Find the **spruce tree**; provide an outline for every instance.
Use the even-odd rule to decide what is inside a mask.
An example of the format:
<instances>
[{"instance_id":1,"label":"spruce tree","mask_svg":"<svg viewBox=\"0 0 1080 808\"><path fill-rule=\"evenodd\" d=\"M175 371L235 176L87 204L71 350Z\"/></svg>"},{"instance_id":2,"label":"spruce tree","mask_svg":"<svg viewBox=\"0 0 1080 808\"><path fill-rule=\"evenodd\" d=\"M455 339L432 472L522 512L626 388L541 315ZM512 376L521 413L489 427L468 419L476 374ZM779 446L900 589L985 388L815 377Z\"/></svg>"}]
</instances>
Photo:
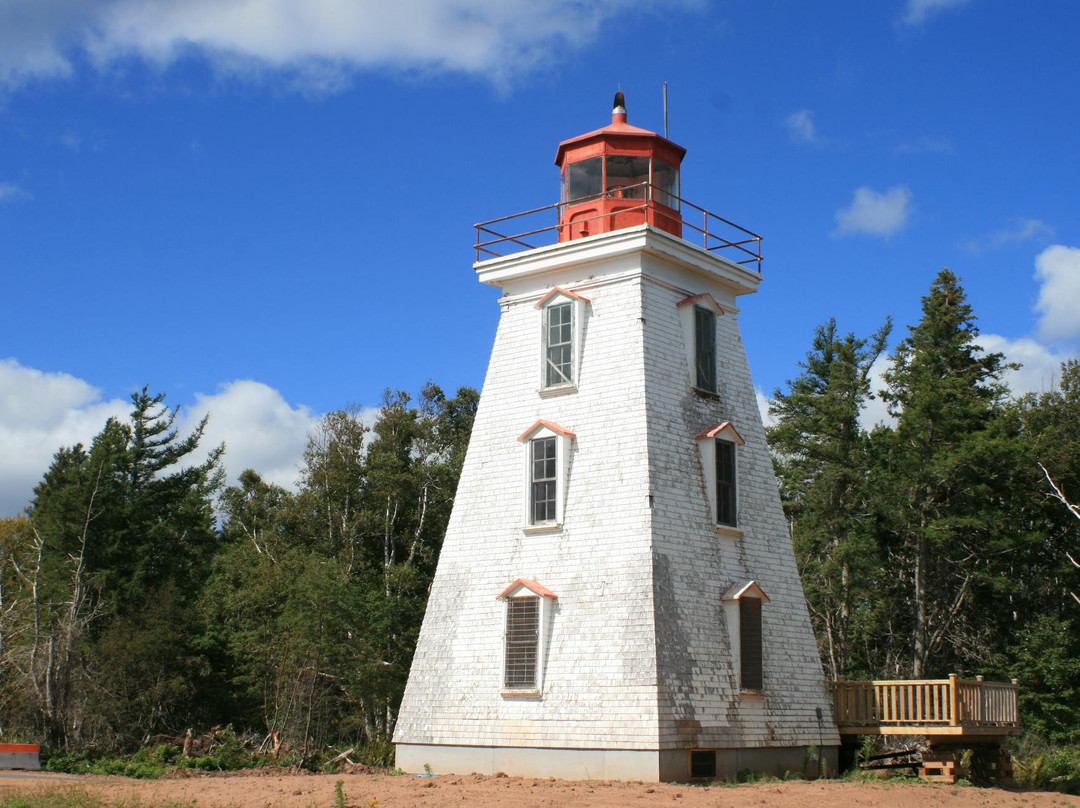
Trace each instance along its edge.
<instances>
[{"instance_id":1,"label":"spruce tree","mask_svg":"<svg viewBox=\"0 0 1080 808\"><path fill-rule=\"evenodd\" d=\"M860 413L870 394L870 369L883 351L891 326L888 322L868 340L839 335L834 318L817 329L798 378L787 382L787 391L776 390L769 409L777 422L767 431L811 616L829 675L835 679L847 676L855 633L866 628L856 616L866 613L868 583L873 577L874 546L870 529L865 483L867 468L867 438L859 423Z\"/></svg>"},{"instance_id":2,"label":"spruce tree","mask_svg":"<svg viewBox=\"0 0 1080 808\"><path fill-rule=\"evenodd\" d=\"M896 648L896 660L904 660L914 677L944 674L962 664L976 662L988 654L982 627L986 617L975 608L977 590L990 583L991 559L1010 550L1004 517L1019 444L1002 415L1007 389L1000 378L1007 365L1002 354L983 351L977 343L976 318L957 277L945 268L937 275L922 303L922 317L896 349L882 394L896 420L895 429L874 431L885 459L875 478L886 567L893 574L883 579L899 607L892 628L897 639L906 638L907 648Z\"/></svg>"},{"instance_id":3,"label":"spruce tree","mask_svg":"<svg viewBox=\"0 0 1080 808\"><path fill-rule=\"evenodd\" d=\"M89 737L120 746L162 729L192 706L196 660L188 644L201 632L191 606L218 547L211 501L220 483L220 446L199 463L189 462L203 435L205 419L185 438L174 427L178 412L164 405L164 394L152 395L145 389L133 395L130 420L109 419L86 452L82 446L60 449L35 492L28 514L41 561L34 567L32 592L37 616L28 651L34 662L28 668L45 734L54 742L69 748L79 746Z\"/></svg>"}]
</instances>

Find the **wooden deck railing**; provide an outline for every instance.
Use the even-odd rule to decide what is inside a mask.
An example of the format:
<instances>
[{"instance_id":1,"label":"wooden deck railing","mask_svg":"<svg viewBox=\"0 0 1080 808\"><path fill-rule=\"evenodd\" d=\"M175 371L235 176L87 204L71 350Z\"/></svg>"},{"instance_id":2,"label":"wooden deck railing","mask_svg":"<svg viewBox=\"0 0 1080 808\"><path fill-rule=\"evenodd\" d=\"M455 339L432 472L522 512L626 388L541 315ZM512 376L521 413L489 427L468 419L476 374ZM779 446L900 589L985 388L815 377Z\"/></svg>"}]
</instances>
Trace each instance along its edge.
<instances>
[{"instance_id":1,"label":"wooden deck railing","mask_svg":"<svg viewBox=\"0 0 1080 808\"><path fill-rule=\"evenodd\" d=\"M834 716L839 728L880 727L926 727L929 734L936 728L1014 728L1018 726L1017 681L1010 683L987 682L981 676L974 680L963 680L952 674L946 680L903 680L837 681L832 683Z\"/></svg>"}]
</instances>

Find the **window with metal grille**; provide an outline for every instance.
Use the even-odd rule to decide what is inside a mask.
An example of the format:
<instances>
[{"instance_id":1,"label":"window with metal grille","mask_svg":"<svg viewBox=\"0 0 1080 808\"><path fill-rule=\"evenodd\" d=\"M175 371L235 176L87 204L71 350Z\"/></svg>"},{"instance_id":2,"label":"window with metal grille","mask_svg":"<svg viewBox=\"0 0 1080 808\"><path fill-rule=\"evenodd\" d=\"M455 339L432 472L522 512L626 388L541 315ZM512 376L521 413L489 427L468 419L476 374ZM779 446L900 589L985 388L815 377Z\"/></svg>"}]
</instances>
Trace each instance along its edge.
<instances>
[{"instance_id":1,"label":"window with metal grille","mask_svg":"<svg viewBox=\"0 0 1080 808\"><path fill-rule=\"evenodd\" d=\"M763 690L762 607L761 600L751 597L739 598L740 654L740 681L742 690Z\"/></svg>"},{"instance_id":2,"label":"window with metal grille","mask_svg":"<svg viewBox=\"0 0 1080 808\"><path fill-rule=\"evenodd\" d=\"M700 390L717 393L716 355L716 316L714 311L697 305L694 311L695 337L696 387Z\"/></svg>"},{"instance_id":3,"label":"window with metal grille","mask_svg":"<svg viewBox=\"0 0 1080 808\"><path fill-rule=\"evenodd\" d=\"M692 750L690 753L690 777L693 779L711 779L716 777L716 754L715 750Z\"/></svg>"},{"instance_id":4,"label":"window with metal grille","mask_svg":"<svg viewBox=\"0 0 1080 808\"><path fill-rule=\"evenodd\" d=\"M545 368L544 383L546 387L573 383L573 348L572 344L573 318L573 304L569 302L544 307L545 337Z\"/></svg>"},{"instance_id":5,"label":"window with metal grille","mask_svg":"<svg viewBox=\"0 0 1080 808\"><path fill-rule=\"evenodd\" d=\"M544 437L530 441L531 460L530 465L530 489L531 505L530 509L531 523L536 524L556 521L557 471L557 439L553 437Z\"/></svg>"},{"instance_id":6,"label":"window with metal grille","mask_svg":"<svg viewBox=\"0 0 1080 808\"><path fill-rule=\"evenodd\" d=\"M528 689L537 687L537 668L539 633L540 597L535 596L524 596L506 598L507 610L504 677L504 688L509 689Z\"/></svg>"},{"instance_id":7,"label":"window with metal grille","mask_svg":"<svg viewBox=\"0 0 1080 808\"><path fill-rule=\"evenodd\" d=\"M716 489L717 512L716 517L717 524L733 527L737 526L737 498L735 444L729 441L717 439L715 443Z\"/></svg>"}]
</instances>

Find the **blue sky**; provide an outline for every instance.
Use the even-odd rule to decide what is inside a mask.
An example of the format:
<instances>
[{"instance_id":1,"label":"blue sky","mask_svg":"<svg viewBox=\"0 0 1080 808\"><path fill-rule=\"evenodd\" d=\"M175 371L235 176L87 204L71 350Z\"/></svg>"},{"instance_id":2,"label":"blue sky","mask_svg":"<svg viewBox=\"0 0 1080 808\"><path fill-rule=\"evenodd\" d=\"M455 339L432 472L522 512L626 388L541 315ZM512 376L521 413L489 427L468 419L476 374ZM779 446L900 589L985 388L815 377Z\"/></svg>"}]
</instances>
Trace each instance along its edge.
<instances>
[{"instance_id":1,"label":"blue sky","mask_svg":"<svg viewBox=\"0 0 1080 808\"><path fill-rule=\"evenodd\" d=\"M320 414L347 405L376 407L386 386L417 392L428 378L448 389L481 385L498 314L497 291L477 284L472 269L473 223L557 201L557 142L608 123L613 90L625 91L631 124L662 130L661 82L670 87L670 138L684 146L683 197L763 235L764 283L743 305L741 324L755 381L764 396L796 374L815 326L835 315L841 328L866 336L891 314L897 322L893 345L918 318L920 298L943 265L961 276L988 346L1026 365L1011 381L1017 391L1047 389L1058 364L1080 345L1080 185L1077 36L1080 6L1071 0L891 0L829 3L667 0L402 0L396 3L325 0L0 0L0 516L19 512L58 446L87 440L144 385L166 392L188 423L210 411L209 442L226 441L230 475L250 465L282 485L294 481L306 434Z\"/></svg>"}]
</instances>

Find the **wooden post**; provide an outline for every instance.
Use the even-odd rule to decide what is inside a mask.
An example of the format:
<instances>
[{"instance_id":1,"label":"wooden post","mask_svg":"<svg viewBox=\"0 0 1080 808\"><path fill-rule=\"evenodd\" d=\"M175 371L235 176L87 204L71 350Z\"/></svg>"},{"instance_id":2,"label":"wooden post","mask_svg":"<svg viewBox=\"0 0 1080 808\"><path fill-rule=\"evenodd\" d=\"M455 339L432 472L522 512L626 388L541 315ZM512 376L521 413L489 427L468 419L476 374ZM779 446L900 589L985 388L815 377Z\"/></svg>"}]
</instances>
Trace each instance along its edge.
<instances>
[{"instance_id":1,"label":"wooden post","mask_svg":"<svg viewBox=\"0 0 1080 808\"><path fill-rule=\"evenodd\" d=\"M954 727L959 725L959 704L957 682L957 674L949 674L949 689L950 717L949 724Z\"/></svg>"},{"instance_id":2,"label":"wooden post","mask_svg":"<svg viewBox=\"0 0 1080 808\"><path fill-rule=\"evenodd\" d=\"M1019 724L1018 714L1019 710L1018 703L1018 690L1019 682L1018 678L1013 678L1011 681L1013 688L1009 695L1010 699L1009 703L1010 707L1008 721L1013 724Z\"/></svg>"}]
</instances>

